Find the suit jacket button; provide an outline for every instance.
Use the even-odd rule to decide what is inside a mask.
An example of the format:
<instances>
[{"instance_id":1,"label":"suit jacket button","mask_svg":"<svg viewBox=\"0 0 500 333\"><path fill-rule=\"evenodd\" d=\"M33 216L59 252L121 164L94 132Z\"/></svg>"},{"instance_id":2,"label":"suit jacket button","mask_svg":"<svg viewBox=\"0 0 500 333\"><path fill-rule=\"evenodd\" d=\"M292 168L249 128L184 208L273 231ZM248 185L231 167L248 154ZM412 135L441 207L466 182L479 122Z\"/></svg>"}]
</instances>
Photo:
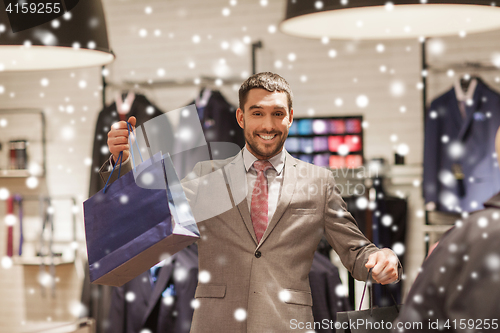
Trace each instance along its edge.
<instances>
[{"instance_id":1,"label":"suit jacket button","mask_svg":"<svg viewBox=\"0 0 500 333\"><path fill-rule=\"evenodd\" d=\"M260 251L256 251L255 253L255 257L258 258L262 257L261 256L261 252Z\"/></svg>"}]
</instances>

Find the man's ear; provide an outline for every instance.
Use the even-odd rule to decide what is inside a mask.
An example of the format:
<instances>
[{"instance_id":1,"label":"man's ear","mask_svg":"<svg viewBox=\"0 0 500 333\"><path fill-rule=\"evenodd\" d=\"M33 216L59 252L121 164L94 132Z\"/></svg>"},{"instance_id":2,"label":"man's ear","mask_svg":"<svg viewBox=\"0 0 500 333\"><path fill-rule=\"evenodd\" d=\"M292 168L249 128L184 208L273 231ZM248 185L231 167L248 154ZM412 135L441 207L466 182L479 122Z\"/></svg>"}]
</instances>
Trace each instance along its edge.
<instances>
[{"instance_id":1,"label":"man's ear","mask_svg":"<svg viewBox=\"0 0 500 333\"><path fill-rule=\"evenodd\" d=\"M236 118L239 125L243 130L244 128L244 112L240 109L242 108L238 108L236 111Z\"/></svg>"},{"instance_id":2,"label":"man's ear","mask_svg":"<svg viewBox=\"0 0 500 333\"><path fill-rule=\"evenodd\" d=\"M289 123L288 127L290 128L293 122L293 109L290 109L289 114Z\"/></svg>"}]
</instances>

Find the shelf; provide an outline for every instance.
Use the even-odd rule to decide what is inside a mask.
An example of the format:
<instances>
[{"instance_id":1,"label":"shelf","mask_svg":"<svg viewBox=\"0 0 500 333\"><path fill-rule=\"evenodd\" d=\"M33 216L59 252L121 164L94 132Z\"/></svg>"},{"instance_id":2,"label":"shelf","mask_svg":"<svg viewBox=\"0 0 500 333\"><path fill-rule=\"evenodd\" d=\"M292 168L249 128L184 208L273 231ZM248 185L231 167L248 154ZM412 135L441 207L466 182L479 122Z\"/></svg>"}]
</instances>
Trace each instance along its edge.
<instances>
[{"instance_id":1,"label":"shelf","mask_svg":"<svg viewBox=\"0 0 500 333\"><path fill-rule=\"evenodd\" d=\"M13 109L9 108L0 108L0 117L8 120L9 126L2 130L2 139L0 143L5 144L6 147L4 151L0 150L0 159L5 163L0 167L8 168L10 164L9 145L7 144L11 141L27 140L27 153L30 158L27 162L34 162L40 165L42 178L45 174L46 170L46 122L44 113L42 109L26 108ZM21 178L26 178L30 176L28 170L12 170L6 169L0 171L0 177ZM33 116L40 117L36 123L32 121ZM26 122L32 124L31 126L26 126ZM34 147L29 148L33 143Z\"/></svg>"},{"instance_id":2,"label":"shelf","mask_svg":"<svg viewBox=\"0 0 500 333\"><path fill-rule=\"evenodd\" d=\"M16 256L12 258L15 265L34 265L38 266L42 264L49 265L51 265L51 258L49 257L43 257L43 261L42 262L42 257L22 257ZM74 263L74 259L70 260L66 260L60 257L54 257L53 259L53 263L55 266L60 265L66 264L70 264Z\"/></svg>"},{"instance_id":3,"label":"shelf","mask_svg":"<svg viewBox=\"0 0 500 333\"><path fill-rule=\"evenodd\" d=\"M31 176L31 175L27 169L22 169L16 170L12 169L14 170L0 170L0 177L19 178L26 178Z\"/></svg>"}]
</instances>

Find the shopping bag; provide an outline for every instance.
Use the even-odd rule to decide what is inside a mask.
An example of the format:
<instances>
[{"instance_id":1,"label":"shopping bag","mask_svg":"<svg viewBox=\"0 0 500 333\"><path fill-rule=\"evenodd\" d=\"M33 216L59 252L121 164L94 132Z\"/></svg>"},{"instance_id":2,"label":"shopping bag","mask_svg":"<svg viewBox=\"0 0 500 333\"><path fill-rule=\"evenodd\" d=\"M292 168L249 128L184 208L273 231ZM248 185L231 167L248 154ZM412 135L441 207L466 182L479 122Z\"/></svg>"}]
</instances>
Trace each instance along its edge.
<instances>
[{"instance_id":1,"label":"shopping bag","mask_svg":"<svg viewBox=\"0 0 500 333\"><path fill-rule=\"evenodd\" d=\"M361 305L363 302L367 285L369 285L370 293L371 294L371 288L369 280L371 270L370 268L363 292L360 304L360 307L358 311L354 311L338 312L335 325L336 329L336 333L374 333L391 332L392 324L396 319L403 305L397 305L394 299L394 305L387 307L373 308L372 299L373 298L370 294L370 308L365 310L361 310Z\"/></svg>"},{"instance_id":2,"label":"shopping bag","mask_svg":"<svg viewBox=\"0 0 500 333\"><path fill-rule=\"evenodd\" d=\"M200 236L181 186L176 186L179 182L169 155L164 155L160 152L134 167L134 172L129 172L120 177L122 152L111 174L118 164L119 178L111 184L107 183L103 190L84 202L84 217L90 277L92 283L114 286L121 286L168 257L196 241ZM141 180L163 184L163 188L152 189L141 187ZM167 174L175 186L172 188L167 180ZM177 208L181 204L182 212ZM132 147L132 138L129 134L130 141Z\"/></svg>"}]
</instances>

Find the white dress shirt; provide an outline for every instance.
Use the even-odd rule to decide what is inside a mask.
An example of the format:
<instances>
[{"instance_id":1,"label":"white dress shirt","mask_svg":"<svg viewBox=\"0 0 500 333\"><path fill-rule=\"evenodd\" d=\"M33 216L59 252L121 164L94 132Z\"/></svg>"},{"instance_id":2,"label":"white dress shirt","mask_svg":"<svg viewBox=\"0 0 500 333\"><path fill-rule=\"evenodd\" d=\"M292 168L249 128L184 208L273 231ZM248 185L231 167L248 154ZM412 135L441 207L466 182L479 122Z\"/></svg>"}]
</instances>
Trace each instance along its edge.
<instances>
[{"instance_id":1,"label":"white dress shirt","mask_svg":"<svg viewBox=\"0 0 500 333\"><path fill-rule=\"evenodd\" d=\"M274 168L269 168L265 174L267 178L268 186L268 222L270 222L276 210L280 194L280 191L283 183L283 179L285 158L286 155L283 148L280 153L268 160ZM247 200L249 211L251 210L251 204L253 188L257 178L257 172L253 166L253 164L258 158L253 155L245 146L243 150L243 159L246 171L247 183Z\"/></svg>"}]
</instances>

